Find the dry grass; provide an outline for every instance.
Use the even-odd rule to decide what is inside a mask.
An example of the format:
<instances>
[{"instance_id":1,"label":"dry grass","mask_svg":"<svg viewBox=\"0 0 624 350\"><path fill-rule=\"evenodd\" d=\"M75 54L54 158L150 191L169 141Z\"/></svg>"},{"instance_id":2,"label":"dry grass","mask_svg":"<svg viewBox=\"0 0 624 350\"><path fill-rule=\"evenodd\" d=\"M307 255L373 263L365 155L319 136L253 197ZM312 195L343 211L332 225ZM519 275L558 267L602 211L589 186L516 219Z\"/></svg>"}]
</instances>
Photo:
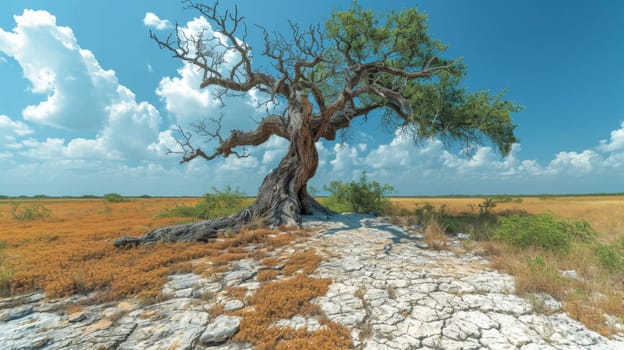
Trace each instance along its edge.
<instances>
[{"instance_id":1,"label":"dry grass","mask_svg":"<svg viewBox=\"0 0 624 350\"><path fill-rule=\"evenodd\" d=\"M317 306L310 303L312 299L325 294L331 281L327 279L318 279L309 277L300 273L286 280L266 282L246 301L253 306L252 311L244 311L240 313L243 317L239 331L235 336L233 340L252 343L255 349L329 349L348 349L352 347L352 343L348 329L338 324L332 323L321 317L324 328L312 332L304 328L296 330L288 327L275 327L271 325L281 319L287 319L297 315L320 315L321 311Z\"/></svg>"},{"instance_id":2,"label":"dry grass","mask_svg":"<svg viewBox=\"0 0 624 350\"><path fill-rule=\"evenodd\" d=\"M429 248L436 250L447 250L449 247L449 240L446 234L446 228L434 220L429 220L426 224L424 228L423 234L425 241Z\"/></svg>"},{"instance_id":3,"label":"dry grass","mask_svg":"<svg viewBox=\"0 0 624 350\"><path fill-rule=\"evenodd\" d=\"M573 317L592 329L604 335L611 335L613 331L606 326L604 314L616 315L620 317L624 316L624 289L624 277L622 273L616 274L600 266L596 256L592 253L591 248L584 244L574 243L569 253L562 254L550 252L535 248L519 250L494 242L479 243L480 248L488 255L493 267L515 276L517 292L521 294L534 293L547 293L562 301L565 309ZM559 272L563 270L575 270L580 277L576 280L564 277Z\"/></svg>"},{"instance_id":4,"label":"dry grass","mask_svg":"<svg viewBox=\"0 0 624 350\"><path fill-rule=\"evenodd\" d=\"M551 212L558 217L576 219L583 219L589 222L595 230L601 233L601 238L610 243L621 237L624 230L624 196L549 196L547 197L520 197L522 202L514 202L498 203L492 212L497 213L505 211L511 211L524 210L529 213L536 214ZM447 212L451 214L457 214L470 211L469 204L478 204L483 202L483 198L424 198L415 197L411 198L390 198L390 201L394 206L412 211L428 203L438 208L442 205L446 205Z\"/></svg>"},{"instance_id":5,"label":"dry grass","mask_svg":"<svg viewBox=\"0 0 624 350\"><path fill-rule=\"evenodd\" d=\"M601 264L595 252L595 243L572 241L569 252L551 252L535 248L515 249L502 243L491 241L470 243L490 260L493 267L516 276L518 293L536 293L545 292L563 301L564 307L573 317L593 329L605 335L610 335L612 330L606 326L604 314L615 315L624 320L624 272L611 270ZM621 238L624 231L624 196L573 196L557 197L547 196L545 197L524 197L506 202L499 202L491 212L496 213L519 211L524 211L531 214L550 212L556 217L587 221L599 234L597 241L601 243L611 243ZM446 213L453 215L474 212L468 205L478 209L478 204L483 202L484 198L392 198L391 202L395 208L410 212L427 204L439 209L444 204ZM575 270L579 277L578 281L561 276L561 270ZM436 248L429 241L436 241L434 233L432 238L427 238L429 246ZM426 225L426 231L435 232L437 228Z\"/></svg>"},{"instance_id":6,"label":"dry grass","mask_svg":"<svg viewBox=\"0 0 624 350\"><path fill-rule=\"evenodd\" d=\"M321 258L312 251L305 251L303 252L298 252L289 257L284 267L281 271L284 275L291 275L296 272L302 272L305 274L310 274L317 268L321 261Z\"/></svg>"},{"instance_id":7,"label":"dry grass","mask_svg":"<svg viewBox=\"0 0 624 350\"><path fill-rule=\"evenodd\" d=\"M277 277L278 273L277 271L273 270L262 270L264 271L260 271L256 276L256 280L259 281L266 281L273 280Z\"/></svg>"},{"instance_id":8,"label":"dry grass","mask_svg":"<svg viewBox=\"0 0 624 350\"><path fill-rule=\"evenodd\" d=\"M189 271L198 271L188 261L204 256L217 267L239 259L252 257L259 258L267 251L286 244L307 233L294 231L286 233L264 229L244 231L229 238L223 237L210 243L173 243L150 245L127 250L113 248L113 241L122 236L140 236L151 228L183 222L189 219L156 217L165 208L170 207L175 203L193 204L200 199L167 199L151 198L122 203L106 203L99 199L84 199L29 201L29 204L41 203L51 210L51 216L45 220L19 221L11 218L11 206L6 202L0 202L0 241L4 241L6 260L13 272L7 289L10 294L41 290L49 297L60 297L78 293L100 292L98 298L108 300L137 295L147 300L157 298L162 285L170 274ZM245 249L248 244L264 248L251 251Z\"/></svg>"}]
</instances>

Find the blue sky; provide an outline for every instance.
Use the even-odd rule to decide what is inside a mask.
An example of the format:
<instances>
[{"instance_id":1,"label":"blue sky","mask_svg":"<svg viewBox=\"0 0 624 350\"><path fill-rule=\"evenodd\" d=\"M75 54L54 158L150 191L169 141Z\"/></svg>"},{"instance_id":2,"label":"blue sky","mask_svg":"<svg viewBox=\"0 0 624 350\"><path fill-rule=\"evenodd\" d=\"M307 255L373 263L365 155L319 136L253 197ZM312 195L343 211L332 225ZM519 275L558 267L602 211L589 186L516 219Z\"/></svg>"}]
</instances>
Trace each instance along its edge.
<instances>
[{"instance_id":1,"label":"blue sky","mask_svg":"<svg viewBox=\"0 0 624 350\"><path fill-rule=\"evenodd\" d=\"M223 113L226 128L252 128L261 116L254 94L226 100L227 106L221 107L208 90L199 90L197 73L158 48L148 37L149 28L165 36L175 22L188 29L205 25L205 21L175 1L26 1L2 0L0 23L0 195L78 195L116 192L128 195L197 195L228 184L254 195L264 175L274 167L285 152L287 144L277 139L250 151L250 157L197 161L182 165L165 150L174 145L174 126ZM509 156L502 158L485 145L468 157L434 139L417 146L401 135L383 131L374 116L364 125L356 121L351 138L343 144L319 143L320 166L311 184L318 188L334 179L351 180L366 169L370 178L394 186L398 195L575 193L624 192L624 3L620 1L447 1L359 1L363 7L385 12L414 6L430 15L430 34L450 46L447 57L463 57L469 72L463 84L471 90L507 90L509 99L527 108L513 116L520 141ZM237 0L237 5L249 24L248 44L260 48L260 36L253 24L259 24L270 30L287 30L287 19L303 24L322 23L334 9L349 8L351 0L302 2ZM234 1L222 1L224 7Z\"/></svg>"}]
</instances>

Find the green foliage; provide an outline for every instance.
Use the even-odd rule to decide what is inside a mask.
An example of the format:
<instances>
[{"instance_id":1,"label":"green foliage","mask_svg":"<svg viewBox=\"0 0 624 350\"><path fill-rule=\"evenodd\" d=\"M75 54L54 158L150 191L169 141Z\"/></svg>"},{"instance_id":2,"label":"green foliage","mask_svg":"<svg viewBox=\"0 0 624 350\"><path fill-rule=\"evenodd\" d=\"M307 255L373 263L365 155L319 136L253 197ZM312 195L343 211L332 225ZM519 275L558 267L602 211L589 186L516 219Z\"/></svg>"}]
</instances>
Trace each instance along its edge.
<instances>
[{"instance_id":1,"label":"green foliage","mask_svg":"<svg viewBox=\"0 0 624 350\"><path fill-rule=\"evenodd\" d=\"M609 244L600 244L596 245L595 249L595 253L599 260L602 266L609 270L614 271L624 271L624 237L617 242Z\"/></svg>"},{"instance_id":2,"label":"green foliage","mask_svg":"<svg viewBox=\"0 0 624 350\"><path fill-rule=\"evenodd\" d=\"M334 12L325 24L326 36L333 43L326 54L325 68L318 69L311 74L309 80L314 82L314 77L326 77L320 83L321 91L326 91L328 101L335 99L345 82L350 81L349 74L356 67L370 67L367 79L362 79L361 86L374 81L376 88L399 93L402 107L397 107L396 99L374 93L365 93L358 97L363 104L378 104L386 107L385 121L390 131L396 126L411 133L418 142L435 136L448 140L457 140L470 147L480 143L484 137L488 138L501 154L508 154L513 144L519 142L514 135L515 126L509 114L519 111L522 107L506 100L505 91L495 94L485 91L469 92L461 87L461 79L466 76L466 68L460 59L449 59L443 57L447 47L438 40L431 38L428 33L427 15L413 8L383 16L355 4L350 10ZM395 73L399 71L418 72L429 68L429 75L406 78Z\"/></svg>"},{"instance_id":3,"label":"green foliage","mask_svg":"<svg viewBox=\"0 0 624 350\"><path fill-rule=\"evenodd\" d=\"M17 220L23 221L36 220L48 218L51 214L51 210L47 208L43 205L38 203L29 205L23 206L19 203L11 203L12 210L11 213L13 218Z\"/></svg>"},{"instance_id":4,"label":"green foliage","mask_svg":"<svg viewBox=\"0 0 624 350\"><path fill-rule=\"evenodd\" d=\"M517 197L515 198L511 196L507 195L496 195L498 196L494 196L493 199L495 203L522 203L523 201L524 200L520 197Z\"/></svg>"},{"instance_id":5,"label":"green foliage","mask_svg":"<svg viewBox=\"0 0 624 350\"><path fill-rule=\"evenodd\" d=\"M188 217L204 219L209 219L223 217L231 215L243 209L243 201L245 194L236 190L232 190L230 186L226 186L222 192L213 187L213 193L207 193L203 196L202 200L194 206L184 205L176 205L174 208L166 209L159 214L163 217Z\"/></svg>"},{"instance_id":6,"label":"green foliage","mask_svg":"<svg viewBox=\"0 0 624 350\"><path fill-rule=\"evenodd\" d=\"M543 281L542 285L555 284L564 282L557 268L551 264L549 264L543 256L539 255L534 257L529 257L527 260L527 264L532 275L535 279Z\"/></svg>"},{"instance_id":7,"label":"green foliage","mask_svg":"<svg viewBox=\"0 0 624 350\"><path fill-rule=\"evenodd\" d=\"M115 203L128 202L131 200L119 194L115 193L108 193L103 196L104 201L110 203Z\"/></svg>"},{"instance_id":8,"label":"green foliage","mask_svg":"<svg viewBox=\"0 0 624 350\"><path fill-rule=\"evenodd\" d=\"M382 185L375 181L368 182L366 172L363 172L359 180L348 183L344 183L340 181L331 181L329 185L324 185L323 189L331 194L323 203L330 209L337 212L371 213L377 215L382 213L388 204L385 194L394 190L392 186L388 185Z\"/></svg>"},{"instance_id":9,"label":"green foliage","mask_svg":"<svg viewBox=\"0 0 624 350\"><path fill-rule=\"evenodd\" d=\"M426 203L421 207L414 209L414 216L418 218L419 223L423 225L433 221L437 222L441 227L445 227L448 233L460 232L461 222L459 218L451 215L447 212L447 208L444 204L436 209L433 205Z\"/></svg>"},{"instance_id":10,"label":"green foliage","mask_svg":"<svg viewBox=\"0 0 624 350\"><path fill-rule=\"evenodd\" d=\"M536 272L546 270L546 264L544 258L541 256L535 256L537 257L532 257L528 258L527 263L529 267L532 272Z\"/></svg>"},{"instance_id":11,"label":"green foliage","mask_svg":"<svg viewBox=\"0 0 624 350\"><path fill-rule=\"evenodd\" d=\"M494 209L497 205L498 201L493 198L488 197L484 199L482 203L476 204L471 203L467 205L472 211L477 211L478 209L479 215L492 215L493 208Z\"/></svg>"},{"instance_id":12,"label":"green foliage","mask_svg":"<svg viewBox=\"0 0 624 350\"><path fill-rule=\"evenodd\" d=\"M568 252L572 239L585 240L597 236L588 223L582 221L560 220L555 218L549 213L537 215L524 215L514 214L507 217L499 216L497 220L498 225L495 230L494 234L495 238L508 243L513 246L519 248L536 247L555 252Z\"/></svg>"}]
</instances>

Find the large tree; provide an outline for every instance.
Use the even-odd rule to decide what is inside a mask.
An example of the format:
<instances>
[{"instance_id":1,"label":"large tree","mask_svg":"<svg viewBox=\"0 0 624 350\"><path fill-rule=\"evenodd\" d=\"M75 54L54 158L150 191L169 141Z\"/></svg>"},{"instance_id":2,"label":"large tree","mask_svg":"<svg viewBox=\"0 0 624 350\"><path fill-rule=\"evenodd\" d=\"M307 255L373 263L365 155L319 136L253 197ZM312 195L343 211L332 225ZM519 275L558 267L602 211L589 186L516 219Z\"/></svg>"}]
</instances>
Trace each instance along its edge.
<instances>
[{"instance_id":1,"label":"large tree","mask_svg":"<svg viewBox=\"0 0 624 350\"><path fill-rule=\"evenodd\" d=\"M197 11L211 23L212 29L191 33L177 26L172 34L165 38L149 32L152 39L176 58L196 67L203 75L200 88L214 87L218 96L251 92L264 94L271 108L253 131L234 130L228 135L222 135L220 124L199 122L192 131L182 130L178 142L183 164L199 158L209 161L218 157L244 156L245 147L261 145L274 135L289 141L288 151L277 167L263 179L254 205L232 216L190 224L159 228L151 231L141 238L123 238L115 242L117 246L161 240L170 241L203 241L214 237L218 231L227 228L237 229L251 221L262 220L269 226L295 226L301 223L302 215L325 210L307 191L307 183L315 174L318 164L318 156L315 143L322 139L333 140L357 119L379 118L388 129L400 129L411 134L416 142L436 137L446 140L463 142L467 147L489 142L503 155L507 154L516 140L510 113L518 110L518 106L504 99L504 93L492 94L486 91L468 92L459 85L466 72L461 60L442 57L447 47L427 34L427 16L414 9L381 15L354 5L350 10L333 13L323 27L311 26L304 29L291 22L288 36L258 28L264 36L264 46L260 53L273 64L260 66L246 40L248 28L236 9L221 11L217 6L185 1L188 7ZM205 151L190 142L193 134L216 140L218 144L214 150Z\"/></svg>"}]
</instances>

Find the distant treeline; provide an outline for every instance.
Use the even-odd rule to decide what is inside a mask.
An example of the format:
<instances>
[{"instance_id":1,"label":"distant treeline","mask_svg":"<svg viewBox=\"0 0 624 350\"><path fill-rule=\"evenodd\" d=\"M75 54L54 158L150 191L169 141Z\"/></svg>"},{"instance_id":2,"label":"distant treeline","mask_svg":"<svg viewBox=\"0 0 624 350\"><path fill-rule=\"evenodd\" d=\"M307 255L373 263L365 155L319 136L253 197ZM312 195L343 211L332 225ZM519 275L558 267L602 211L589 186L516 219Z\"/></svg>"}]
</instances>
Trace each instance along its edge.
<instances>
[{"instance_id":1,"label":"distant treeline","mask_svg":"<svg viewBox=\"0 0 624 350\"><path fill-rule=\"evenodd\" d=\"M569 194L518 194L476 195L457 194L439 195L411 195L407 196L397 195L388 196L395 198L492 198L505 201L505 199L523 197L543 198L564 197L597 197L602 196L606 197L611 196L624 196L624 192L617 193L591 193ZM106 197L107 195L60 196L52 196L41 194L37 194L32 196L21 195L17 196L0 195L0 200L5 200L18 199L22 200L27 199L101 199ZM124 196L122 197L129 198L201 198L201 195L193 196L160 196L162 195L155 196L145 194L137 196ZM244 196L250 198L255 198L255 196ZM317 197L323 198L327 196L318 196Z\"/></svg>"}]
</instances>

